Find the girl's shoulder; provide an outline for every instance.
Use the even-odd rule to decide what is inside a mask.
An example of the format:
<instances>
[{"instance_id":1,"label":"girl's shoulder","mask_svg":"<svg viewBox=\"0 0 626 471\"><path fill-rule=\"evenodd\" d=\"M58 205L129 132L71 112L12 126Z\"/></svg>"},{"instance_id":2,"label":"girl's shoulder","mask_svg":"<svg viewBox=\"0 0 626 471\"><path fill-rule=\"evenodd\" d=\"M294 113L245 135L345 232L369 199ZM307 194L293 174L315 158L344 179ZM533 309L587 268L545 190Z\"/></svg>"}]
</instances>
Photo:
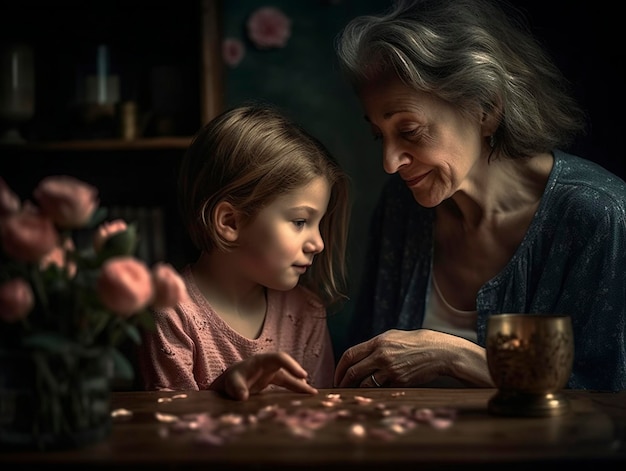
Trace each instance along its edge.
<instances>
[{"instance_id":1,"label":"girl's shoulder","mask_svg":"<svg viewBox=\"0 0 626 471\"><path fill-rule=\"evenodd\" d=\"M300 285L295 286L292 290L282 291L268 289L268 303L269 303L279 308L281 312L287 312L299 317L308 317L312 314L321 314L325 315L326 310L324 305L319 296L309 289Z\"/></svg>"},{"instance_id":2,"label":"girl's shoulder","mask_svg":"<svg viewBox=\"0 0 626 471\"><path fill-rule=\"evenodd\" d=\"M199 289L196 284L191 270L191 266L187 265L180 270L181 277L187 289L188 295L185 300L180 302L174 306L158 309L152 308L151 311L156 322L161 324L165 323L174 325L185 326L185 330L190 325L205 322L214 318L212 308L200 293Z\"/></svg>"}]
</instances>

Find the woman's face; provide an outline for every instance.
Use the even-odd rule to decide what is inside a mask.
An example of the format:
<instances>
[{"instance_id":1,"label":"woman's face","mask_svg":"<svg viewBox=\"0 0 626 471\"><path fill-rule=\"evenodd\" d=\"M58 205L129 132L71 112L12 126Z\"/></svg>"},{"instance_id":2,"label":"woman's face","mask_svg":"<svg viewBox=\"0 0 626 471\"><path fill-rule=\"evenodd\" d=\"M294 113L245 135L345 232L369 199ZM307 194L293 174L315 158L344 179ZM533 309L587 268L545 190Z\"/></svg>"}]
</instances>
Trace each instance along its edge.
<instances>
[{"instance_id":1,"label":"woman's face","mask_svg":"<svg viewBox=\"0 0 626 471\"><path fill-rule=\"evenodd\" d=\"M481 157L483 140L479 115L474 122L461 114L454 106L430 94L416 91L402 83L398 78L373 82L360 90L360 99L365 111L365 118L370 124L375 137L382 140L383 166L388 174L398 173L412 192L416 201L424 207L433 207L450 197L461 188L475 165Z\"/></svg>"}]
</instances>

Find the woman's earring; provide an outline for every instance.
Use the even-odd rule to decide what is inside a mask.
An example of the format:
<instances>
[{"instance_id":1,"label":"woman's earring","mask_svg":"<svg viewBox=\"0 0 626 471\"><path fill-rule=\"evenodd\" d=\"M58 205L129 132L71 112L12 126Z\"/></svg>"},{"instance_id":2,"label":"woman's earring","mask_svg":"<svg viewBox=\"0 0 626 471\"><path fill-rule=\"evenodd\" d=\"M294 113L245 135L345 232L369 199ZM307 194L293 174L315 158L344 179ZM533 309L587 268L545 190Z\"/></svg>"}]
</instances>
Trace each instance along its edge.
<instances>
[{"instance_id":1,"label":"woman's earring","mask_svg":"<svg viewBox=\"0 0 626 471\"><path fill-rule=\"evenodd\" d=\"M494 148L495 144L495 138L493 134L489 136L489 146L492 148Z\"/></svg>"}]
</instances>

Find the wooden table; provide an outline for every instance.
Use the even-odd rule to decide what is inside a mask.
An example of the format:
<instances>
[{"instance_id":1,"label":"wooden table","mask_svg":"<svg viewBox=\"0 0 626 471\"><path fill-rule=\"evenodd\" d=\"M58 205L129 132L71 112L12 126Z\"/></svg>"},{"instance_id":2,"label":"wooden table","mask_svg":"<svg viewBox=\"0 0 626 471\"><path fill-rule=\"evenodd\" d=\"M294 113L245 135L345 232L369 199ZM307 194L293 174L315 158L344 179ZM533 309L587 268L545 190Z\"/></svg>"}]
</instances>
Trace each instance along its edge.
<instances>
[{"instance_id":1,"label":"wooden table","mask_svg":"<svg viewBox=\"0 0 626 471\"><path fill-rule=\"evenodd\" d=\"M168 392L114 392L112 398L112 410L117 413L109 439L79 450L23 453L12 452L0 454L0 468L6 471L34 465L57 464L78 469L202 469L207 471L245 469L321 469L394 469L411 470L464 468L491 468L520 469L539 464L584 464L598 466L593 470L626 469L626 391L615 393L565 391L572 405L571 412L563 416L542 418L512 418L489 415L486 402L496 392L492 389L382 389L329 389L312 396L283 392L272 392L239 402L223 398L210 391L180 393Z\"/></svg>"}]
</instances>

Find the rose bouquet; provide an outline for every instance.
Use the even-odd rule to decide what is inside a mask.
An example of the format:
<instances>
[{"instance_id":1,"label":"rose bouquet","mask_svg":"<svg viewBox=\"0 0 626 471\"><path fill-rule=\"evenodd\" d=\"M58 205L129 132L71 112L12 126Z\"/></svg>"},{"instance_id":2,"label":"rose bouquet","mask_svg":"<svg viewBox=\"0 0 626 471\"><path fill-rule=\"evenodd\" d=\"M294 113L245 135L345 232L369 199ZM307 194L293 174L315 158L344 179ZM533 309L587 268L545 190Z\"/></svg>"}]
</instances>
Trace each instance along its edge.
<instances>
[{"instance_id":1,"label":"rose bouquet","mask_svg":"<svg viewBox=\"0 0 626 471\"><path fill-rule=\"evenodd\" d=\"M134 255L138 240L135 224L119 219L107 221L107 210L100 206L97 188L70 176L48 176L34 188L33 199L22 201L0 176L0 357L5 359L0 369L0 389L5 391L20 377L30 375L26 370L36 370L30 385L41 392L39 400L45 401L48 394L59 394L68 389L81 389L81 378L70 379L72 375L81 376L86 366L79 364L86 355L109 358L110 378L132 379L134 372L127 357L118 348L129 339L138 345L141 341L141 329L154 325L149 308L174 305L187 295L183 281L171 265L160 262L151 267ZM11 359L26 354L28 367L18 367ZM0 396L0 400L6 402L6 396ZM0 409L9 407L3 402Z\"/></svg>"}]
</instances>

